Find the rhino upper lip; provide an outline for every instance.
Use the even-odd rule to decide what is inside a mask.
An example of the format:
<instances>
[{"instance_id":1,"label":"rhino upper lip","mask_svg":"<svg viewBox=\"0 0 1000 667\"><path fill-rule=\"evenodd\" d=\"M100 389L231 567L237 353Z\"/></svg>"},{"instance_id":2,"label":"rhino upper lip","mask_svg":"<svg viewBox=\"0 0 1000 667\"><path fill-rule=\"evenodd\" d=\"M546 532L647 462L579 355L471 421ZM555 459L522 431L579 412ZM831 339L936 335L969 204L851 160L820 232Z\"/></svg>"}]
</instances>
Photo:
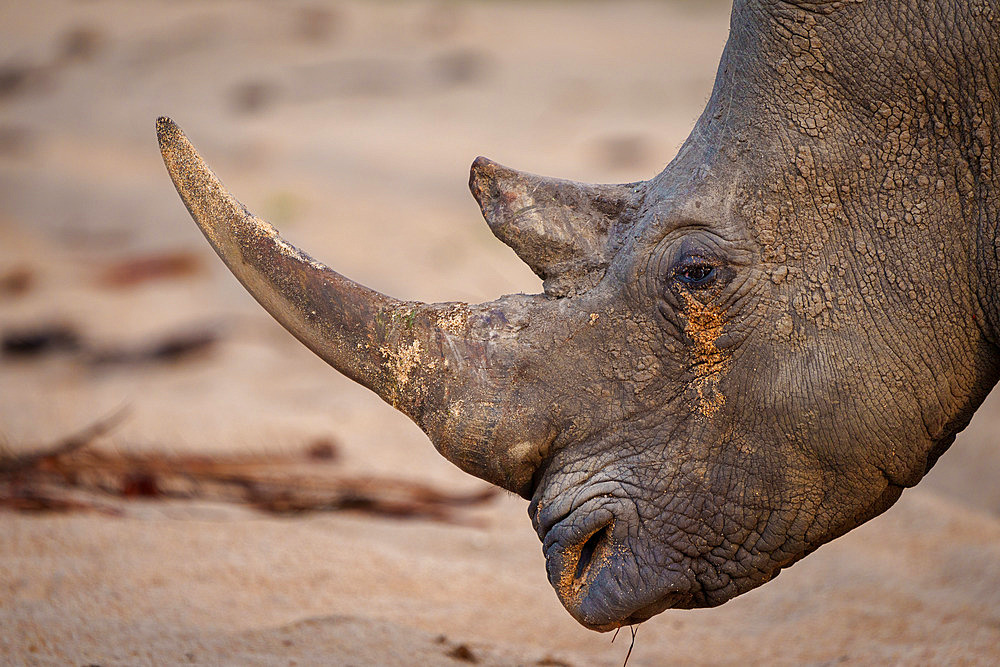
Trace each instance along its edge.
<instances>
[{"instance_id":1,"label":"rhino upper lip","mask_svg":"<svg viewBox=\"0 0 1000 667\"><path fill-rule=\"evenodd\" d=\"M536 530L539 537L543 542L554 527L577 512L584 505L596 499L603 498L613 499L617 497L616 491L620 491L620 483L610 480L605 480L578 489L568 507L558 513L548 512L543 509L535 511ZM552 504L560 504L558 496Z\"/></svg>"}]
</instances>

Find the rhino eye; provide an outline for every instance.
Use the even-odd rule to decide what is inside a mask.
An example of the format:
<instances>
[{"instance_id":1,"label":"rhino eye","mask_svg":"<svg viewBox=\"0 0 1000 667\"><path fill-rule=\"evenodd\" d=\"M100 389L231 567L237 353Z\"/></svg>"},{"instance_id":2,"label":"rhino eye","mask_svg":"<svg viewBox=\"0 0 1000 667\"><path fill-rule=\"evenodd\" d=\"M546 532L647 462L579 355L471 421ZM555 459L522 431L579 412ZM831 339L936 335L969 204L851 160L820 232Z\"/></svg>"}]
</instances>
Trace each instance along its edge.
<instances>
[{"instance_id":1,"label":"rhino eye","mask_svg":"<svg viewBox=\"0 0 1000 667\"><path fill-rule=\"evenodd\" d=\"M687 286L693 288L700 288L705 287L711 284L716 276L716 267L702 259L692 259L681 264L674 272L674 276L678 281Z\"/></svg>"}]
</instances>

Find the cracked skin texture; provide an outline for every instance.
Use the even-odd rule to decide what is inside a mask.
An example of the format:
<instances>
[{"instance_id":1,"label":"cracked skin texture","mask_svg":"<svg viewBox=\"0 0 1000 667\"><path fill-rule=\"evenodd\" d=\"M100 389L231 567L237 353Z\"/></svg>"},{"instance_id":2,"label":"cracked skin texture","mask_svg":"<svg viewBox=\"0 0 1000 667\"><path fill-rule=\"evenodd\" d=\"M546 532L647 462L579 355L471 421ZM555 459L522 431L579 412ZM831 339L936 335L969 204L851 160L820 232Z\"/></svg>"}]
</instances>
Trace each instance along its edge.
<instances>
[{"instance_id":1,"label":"cracked skin texture","mask_svg":"<svg viewBox=\"0 0 1000 667\"><path fill-rule=\"evenodd\" d=\"M982 0L737 0L712 96L688 140L661 174L642 184L588 186L523 174L481 159L473 165L471 185L491 228L545 280L545 295L508 297L480 306L389 303L337 278L325 277L331 299L316 305L308 281L292 284L279 272L256 272L243 283L312 349L416 420L447 458L467 471L532 499L528 511L544 545L549 578L569 612L585 626L601 631L644 620L666 608L716 606L775 577L781 569L891 506L944 452L998 379L997 326L1000 322L997 158L993 150L1000 121L1000 17L995 3ZM713 267L711 280L680 279L693 257ZM313 330L288 313L312 307L322 314ZM275 308L267 289L282 293ZM205 231L219 250L219 234Z\"/></svg>"}]
</instances>

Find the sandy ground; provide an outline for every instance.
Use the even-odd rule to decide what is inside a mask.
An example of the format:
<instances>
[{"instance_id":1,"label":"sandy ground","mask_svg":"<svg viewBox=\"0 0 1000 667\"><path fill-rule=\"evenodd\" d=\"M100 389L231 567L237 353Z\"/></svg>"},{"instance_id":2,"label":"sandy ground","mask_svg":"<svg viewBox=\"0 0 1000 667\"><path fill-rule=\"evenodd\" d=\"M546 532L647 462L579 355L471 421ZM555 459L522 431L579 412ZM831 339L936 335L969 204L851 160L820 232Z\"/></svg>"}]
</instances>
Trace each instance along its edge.
<instances>
[{"instance_id":1,"label":"sandy ground","mask_svg":"<svg viewBox=\"0 0 1000 667\"><path fill-rule=\"evenodd\" d=\"M636 181L658 173L684 139L708 96L728 27L728 7L716 2L154 2L33 0L0 4L0 333L57 323L77 329L84 349L25 359L0 357L0 438L15 452L42 446L126 404L128 417L98 444L113 451L226 454L294 451L322 437L337 442L341 472L418 480L461 492L483 487L438 457L419 430L372 395L335 374L270 320L212 255L170 186L156 149L152 121L163 113L178 120L233 192L316 257L374 288L408 299L483 301L504 293L540 290L539 281L488 231L466 189L468 164L479 154L534 172L596 182ZM214 502L138 501L121 504L123 515L0 513L0 662L7 664L530 664L615 665L623 661L629 640L586 632L563 611L545 580L542 554L520 499L502 495L455 525L335 512L288 519ZM824 548L764 587L715 610L664 613L641 626L630 664L834 663L991 664L1000 660L1000 396L994 396L932 474L885 515ZM172 363L93 363L93 350L140 349L150 341L193 330L217 332L221 340L201 354ZM181 276L114 287L106 272L118 262L178 252L195 264Z\"/></svg>"}]
</instances>

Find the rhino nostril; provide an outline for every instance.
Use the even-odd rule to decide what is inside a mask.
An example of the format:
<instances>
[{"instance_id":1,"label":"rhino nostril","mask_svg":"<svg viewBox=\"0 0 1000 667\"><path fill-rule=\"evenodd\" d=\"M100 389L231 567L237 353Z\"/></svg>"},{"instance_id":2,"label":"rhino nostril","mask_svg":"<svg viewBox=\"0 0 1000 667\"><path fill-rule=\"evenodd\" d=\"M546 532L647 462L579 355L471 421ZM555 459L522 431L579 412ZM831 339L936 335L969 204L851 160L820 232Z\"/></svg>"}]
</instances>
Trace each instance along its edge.
<instances>
[{"instance_id":1,"label":"rhino nostril","mask_svg":"<svg viewBox=\"0 0 1000 667\"><path fill-rule=\"evenodd\" d=\"M591 535L582 546L576 568L575 579L580 580L586 575L590 565L593 561L602 543L606 541L610 543L610 529L612 524L608 524Z\"/></svg>"}]
</instances>

